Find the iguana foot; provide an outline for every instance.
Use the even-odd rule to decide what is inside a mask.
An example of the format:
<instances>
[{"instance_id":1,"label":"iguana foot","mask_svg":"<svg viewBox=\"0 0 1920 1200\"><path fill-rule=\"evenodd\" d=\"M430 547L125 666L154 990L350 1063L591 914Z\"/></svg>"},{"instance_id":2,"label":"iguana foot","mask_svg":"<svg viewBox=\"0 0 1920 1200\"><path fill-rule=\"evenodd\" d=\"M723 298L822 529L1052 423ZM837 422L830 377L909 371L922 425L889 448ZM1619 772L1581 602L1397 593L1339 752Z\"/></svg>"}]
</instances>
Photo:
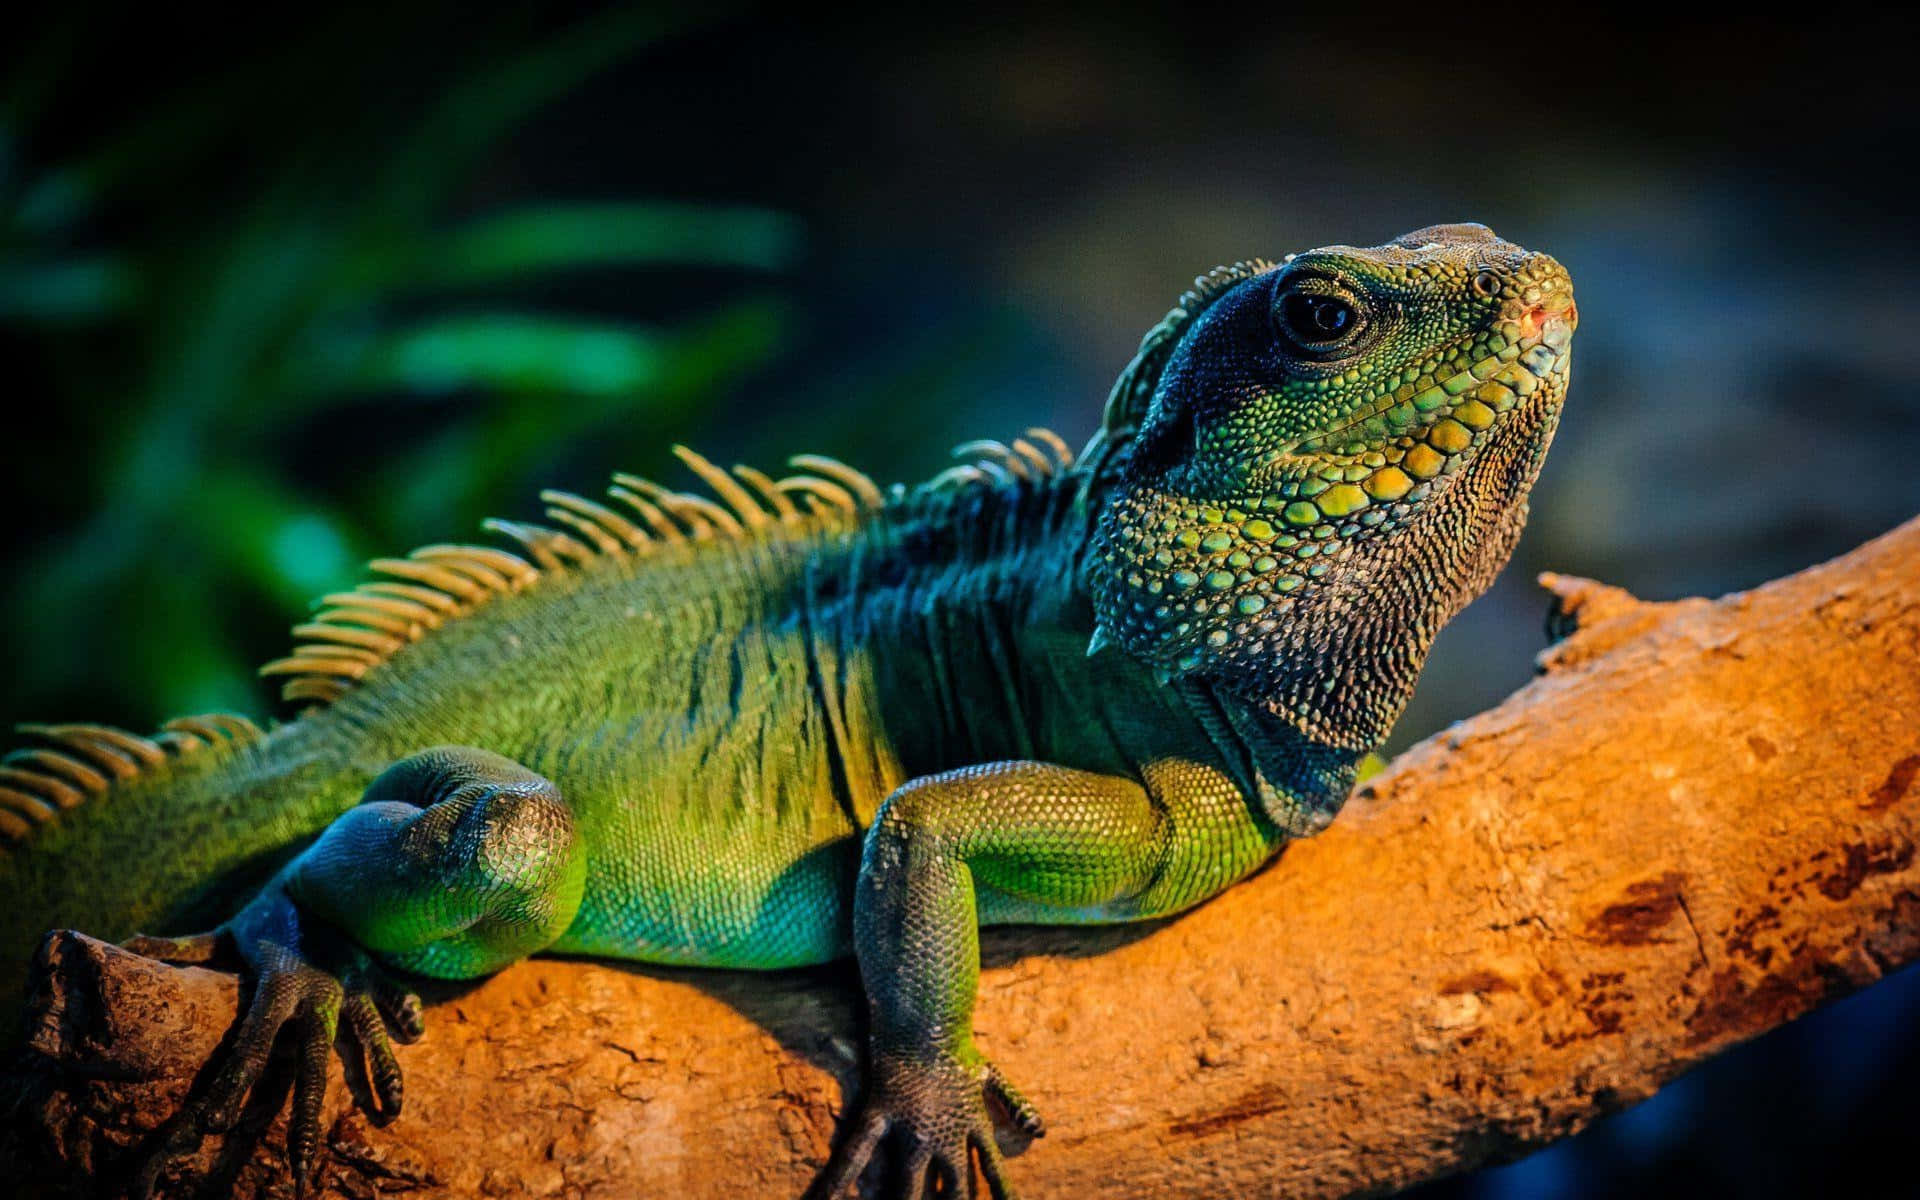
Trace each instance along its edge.
<instances>
[{"instance_id":1,"label":"iguana foot","mask_svg":"<svg viewBox=\"0 0 1920 1200\"><path fill-rule=\"evenodd\" d=\"M368 1095L363 1099L370 1117L382 1124L399 1114L403 1096L401 1075L388 1030L407 1043L423 1034L420 1000L393 981L358 947L303 915L279 887L271 886L218 931L181 938L133 937L124 948L163 961L199 964L234 955L252 980L251 994L229 1046L209 1064L205 1085L153 1138L134 1175L131 1193L142 1200L153 1195L162 1174L173 1161L196 1150L207 1136L231 1131L283 1032L296 1039L298 1057L285 1150L297 1197L307 1195L317 1163L328 1057L342 1023L364 1061L348 1065L364 1069Z\"/></svg>"},{"instance_id":2,"label":"iguana foot","mask_svg":"<svg viewBox=\"0 0 1920 1200\"><path fill-rule=\"evenodd\" d=\"M989 1097L1004 1111L1006 1121L1029 1137L1044 1136L1044 1125L1036 1110L985 1057L971 1051L963 1055L942 1053L930 1058L877 1056L872 1088L849 1131L810 1194L820 1200L850 1195L879 1142L890 1132L898 1131L905 1146L906 1160L901 1195L908 1200L923 1200L937 1177L942 1196L975 1195L974 1157L993 1200L1011 1200L1016 1195L1006 1180Z\"/></svg>"}]
</instances>

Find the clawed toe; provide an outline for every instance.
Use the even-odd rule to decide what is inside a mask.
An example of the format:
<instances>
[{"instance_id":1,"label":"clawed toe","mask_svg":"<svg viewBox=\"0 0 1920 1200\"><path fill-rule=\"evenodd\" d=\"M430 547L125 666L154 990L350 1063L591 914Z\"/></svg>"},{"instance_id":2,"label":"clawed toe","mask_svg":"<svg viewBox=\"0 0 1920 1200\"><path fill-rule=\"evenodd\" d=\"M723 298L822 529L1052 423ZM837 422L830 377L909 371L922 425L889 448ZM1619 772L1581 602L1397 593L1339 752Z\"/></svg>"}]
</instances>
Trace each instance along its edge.
<instances>
[{"instance_id":1,"label":"clawed toe","mask_svg":"<svg viewBox=\"0 0 1920 1200\"><path fill-rule=\"evenodd\" d=\"M1029 1138L1045 1137L1045 1123L1037 1109L1003 1074L997 1067L989 1063L987 1067L986 1087L988 1094L1002 1106L1009 1122Z\"/></svg>"},{"instance_id":2,"label":"clawed toe","mask_svg":"<svg viewBox=\"0 0 1920 1200\"><path fill-rule=\"evenodd\" d=\"M362 991L369 996L379 1012L403 1044L409 1044L419 1040L425 1033L424 1012L420 997L394 979L381 967L370 960L364 960L344 981L350 989Z\"/></svg>"},{"instance_id":3,"label":"clawed toe","mask_svg":"<svg viewBox=\"0 0 1920 1200\"><path fill-rule=\"evenodd\" d=\"M401 1072L387 1027L374 1001L364 991L348 994L341 1008L341 1025L362 1061L354 1064L362 1068L368 1093L365 1099L368 1114L377 1125L385 1125L399 1116L403 1105L403 1086Z\"/></svg>"}]
</instances>

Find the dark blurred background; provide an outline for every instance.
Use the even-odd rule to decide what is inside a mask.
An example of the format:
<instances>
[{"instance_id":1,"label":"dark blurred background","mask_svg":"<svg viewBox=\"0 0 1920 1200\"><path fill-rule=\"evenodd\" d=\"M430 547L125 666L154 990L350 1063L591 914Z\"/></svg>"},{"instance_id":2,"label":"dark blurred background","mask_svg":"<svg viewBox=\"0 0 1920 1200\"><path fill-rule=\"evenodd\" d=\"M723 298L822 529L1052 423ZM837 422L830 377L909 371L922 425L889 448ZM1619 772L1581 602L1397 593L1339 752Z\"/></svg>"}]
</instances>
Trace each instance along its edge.
<instances>
[{"instance_id":1,"label":"dark blurred background","mask_svg":"<svg viewBox=\"0 0 1920 1200\"><path fill-rule=\"evenodd\" d=\"M670 475L669 442L768 466L799 450L833 453L890 480L929 476L955 442L1045 424L1084 441L1112 375L1189 279L1213 263L1343 241L1372 244L1424 223L1473 218L1570 266L1583 310L1573 397L1514 566L1440 641L1396 747L1494 703L1528 679L1544 606L1529 580L1545 568L1598 576L1652 598L1744 588L1846 550L1920 510L1920 312L1907 162L1916 147L1910 32L1898 26L1578 26L1547 10L1436 9L1401 26L1373 8L1318 25L1172 9L779 20L753 12L560 5L501 11L393 0L373 15L191 17L173 9L66 5L9 28L0 87L0 351L4 351L6 559L0 719L97 719L143 729L179 711L278 711L252 666L280 653L308 599L355 580L361 560L428 541L472 538L483 515L534 516L541 485L591 491L614 468ZM1920 1110L1920 981L1910 972L1713 1062L1641 1105L1524 1162L1427 1187L1421 1196L1799 1195L1860 1185L1901 1156Z\"/></svg>"}]
</instances>

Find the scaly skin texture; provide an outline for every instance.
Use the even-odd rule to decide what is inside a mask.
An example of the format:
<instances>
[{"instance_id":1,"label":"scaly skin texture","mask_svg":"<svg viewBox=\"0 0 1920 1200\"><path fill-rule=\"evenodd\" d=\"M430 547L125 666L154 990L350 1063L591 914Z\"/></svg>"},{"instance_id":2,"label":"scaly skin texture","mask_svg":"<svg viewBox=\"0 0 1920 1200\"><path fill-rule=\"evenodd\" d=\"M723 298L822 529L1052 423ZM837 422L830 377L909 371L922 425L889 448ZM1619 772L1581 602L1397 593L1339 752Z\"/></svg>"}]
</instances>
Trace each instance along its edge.
<instances>
[{"instance_id":1,"label":"scaly skin texture","mask_svg":"<svg viewBox=\"0 0 1920 1200\"><path fill-rule=\"evenodd\" d=\"M10 971L45 927L68 924L110 936L211 923L214 933L137 943L166 958L236 956L255 980L252 1004L230 1049L136 1174L151 1189L175 1156L232 1122L284 1025L300 1031L291 1162L299 1186L312 1176L326 1052L342 1026L369 1060L382 1108L400 1107L399 1071L385 1027L415 1036L419 1015L385 970L470 978L541 950L719 967L774 968L857 954L872 1013L872 1084L818 1190L849 1189L887 1132L899 1132L908 1195L982 1171L994 1195L1008 1195L987 1097L1033 1134L1040 1118L974 1047L971 1028L981 924L1118 922L1165 916L1209 898L1334 817L1362 759L1392 727L1439 625L1487 585L1510 552L1563 398L1574 306L1564 270L1475 226L1441 226L1371 249L1339 247L1214 272L1146 339L1082 460L1064 469L1027 441L891 501L844 468L781 485L749 471L732 478L689 456L730 509L628 480L616 491L645 525L569 496L548 511L587 539L511 526L542 568L494 552L434 547L387 569L402 580L335 597L306 635L320 640L270 668L297 676L289 693L331 702L268 734L185 753L108 731L48 733L71 761L36 760L0 780L0 832L32 835L0 860L0 888L18 898L0 931Z\"/></svg>"}]
</instances>

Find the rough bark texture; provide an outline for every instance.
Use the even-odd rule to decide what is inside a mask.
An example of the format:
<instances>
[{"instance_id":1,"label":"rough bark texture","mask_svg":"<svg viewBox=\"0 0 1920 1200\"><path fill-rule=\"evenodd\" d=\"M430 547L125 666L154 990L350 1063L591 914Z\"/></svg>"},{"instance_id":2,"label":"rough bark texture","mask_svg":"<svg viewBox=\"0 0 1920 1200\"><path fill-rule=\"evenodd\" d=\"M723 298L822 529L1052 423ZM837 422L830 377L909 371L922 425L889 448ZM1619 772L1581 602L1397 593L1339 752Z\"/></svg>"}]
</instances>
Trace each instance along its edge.
<instances>
[{"instance_id":1,"label":"rough bark texture","mask_svg":"<svg viewBox=\"0 0 1920 1200\"><path fill-rule=\"evenodd\" d=\"M1704 1057L1875 980L1920 951L1920 520L1832 563L1720 601L1640 604L1616 588L1549 576L1579 632L1542 656L1543 676L1499 707L1424 742L1358 795L1332 830L1196 913L1143 928L991 932L977 1020L983 1046L1040 1105L1055 1132L1012 1163L1029 1196L1332 1196L1389 1189L1557 1138L1644 1096ZM857 1076L859 1043L851 969L745 976L537 960L464 991L434 991L427 1040L401 1052L408 1083L405 1115L380 1129L352 1110L336 1078L325 1194L716 1196L798 1194L820 1163ZM157 966L74 935L46 946L30 1046L11 1078L23 1099L0 1150L0 1173L32 1190L103 1174L178 1101L234 1016L235 983L221 974ZM277 1125L264 1149L215 1165L242 1196L277 1190Z\"/></svg>"}]
</instances>

